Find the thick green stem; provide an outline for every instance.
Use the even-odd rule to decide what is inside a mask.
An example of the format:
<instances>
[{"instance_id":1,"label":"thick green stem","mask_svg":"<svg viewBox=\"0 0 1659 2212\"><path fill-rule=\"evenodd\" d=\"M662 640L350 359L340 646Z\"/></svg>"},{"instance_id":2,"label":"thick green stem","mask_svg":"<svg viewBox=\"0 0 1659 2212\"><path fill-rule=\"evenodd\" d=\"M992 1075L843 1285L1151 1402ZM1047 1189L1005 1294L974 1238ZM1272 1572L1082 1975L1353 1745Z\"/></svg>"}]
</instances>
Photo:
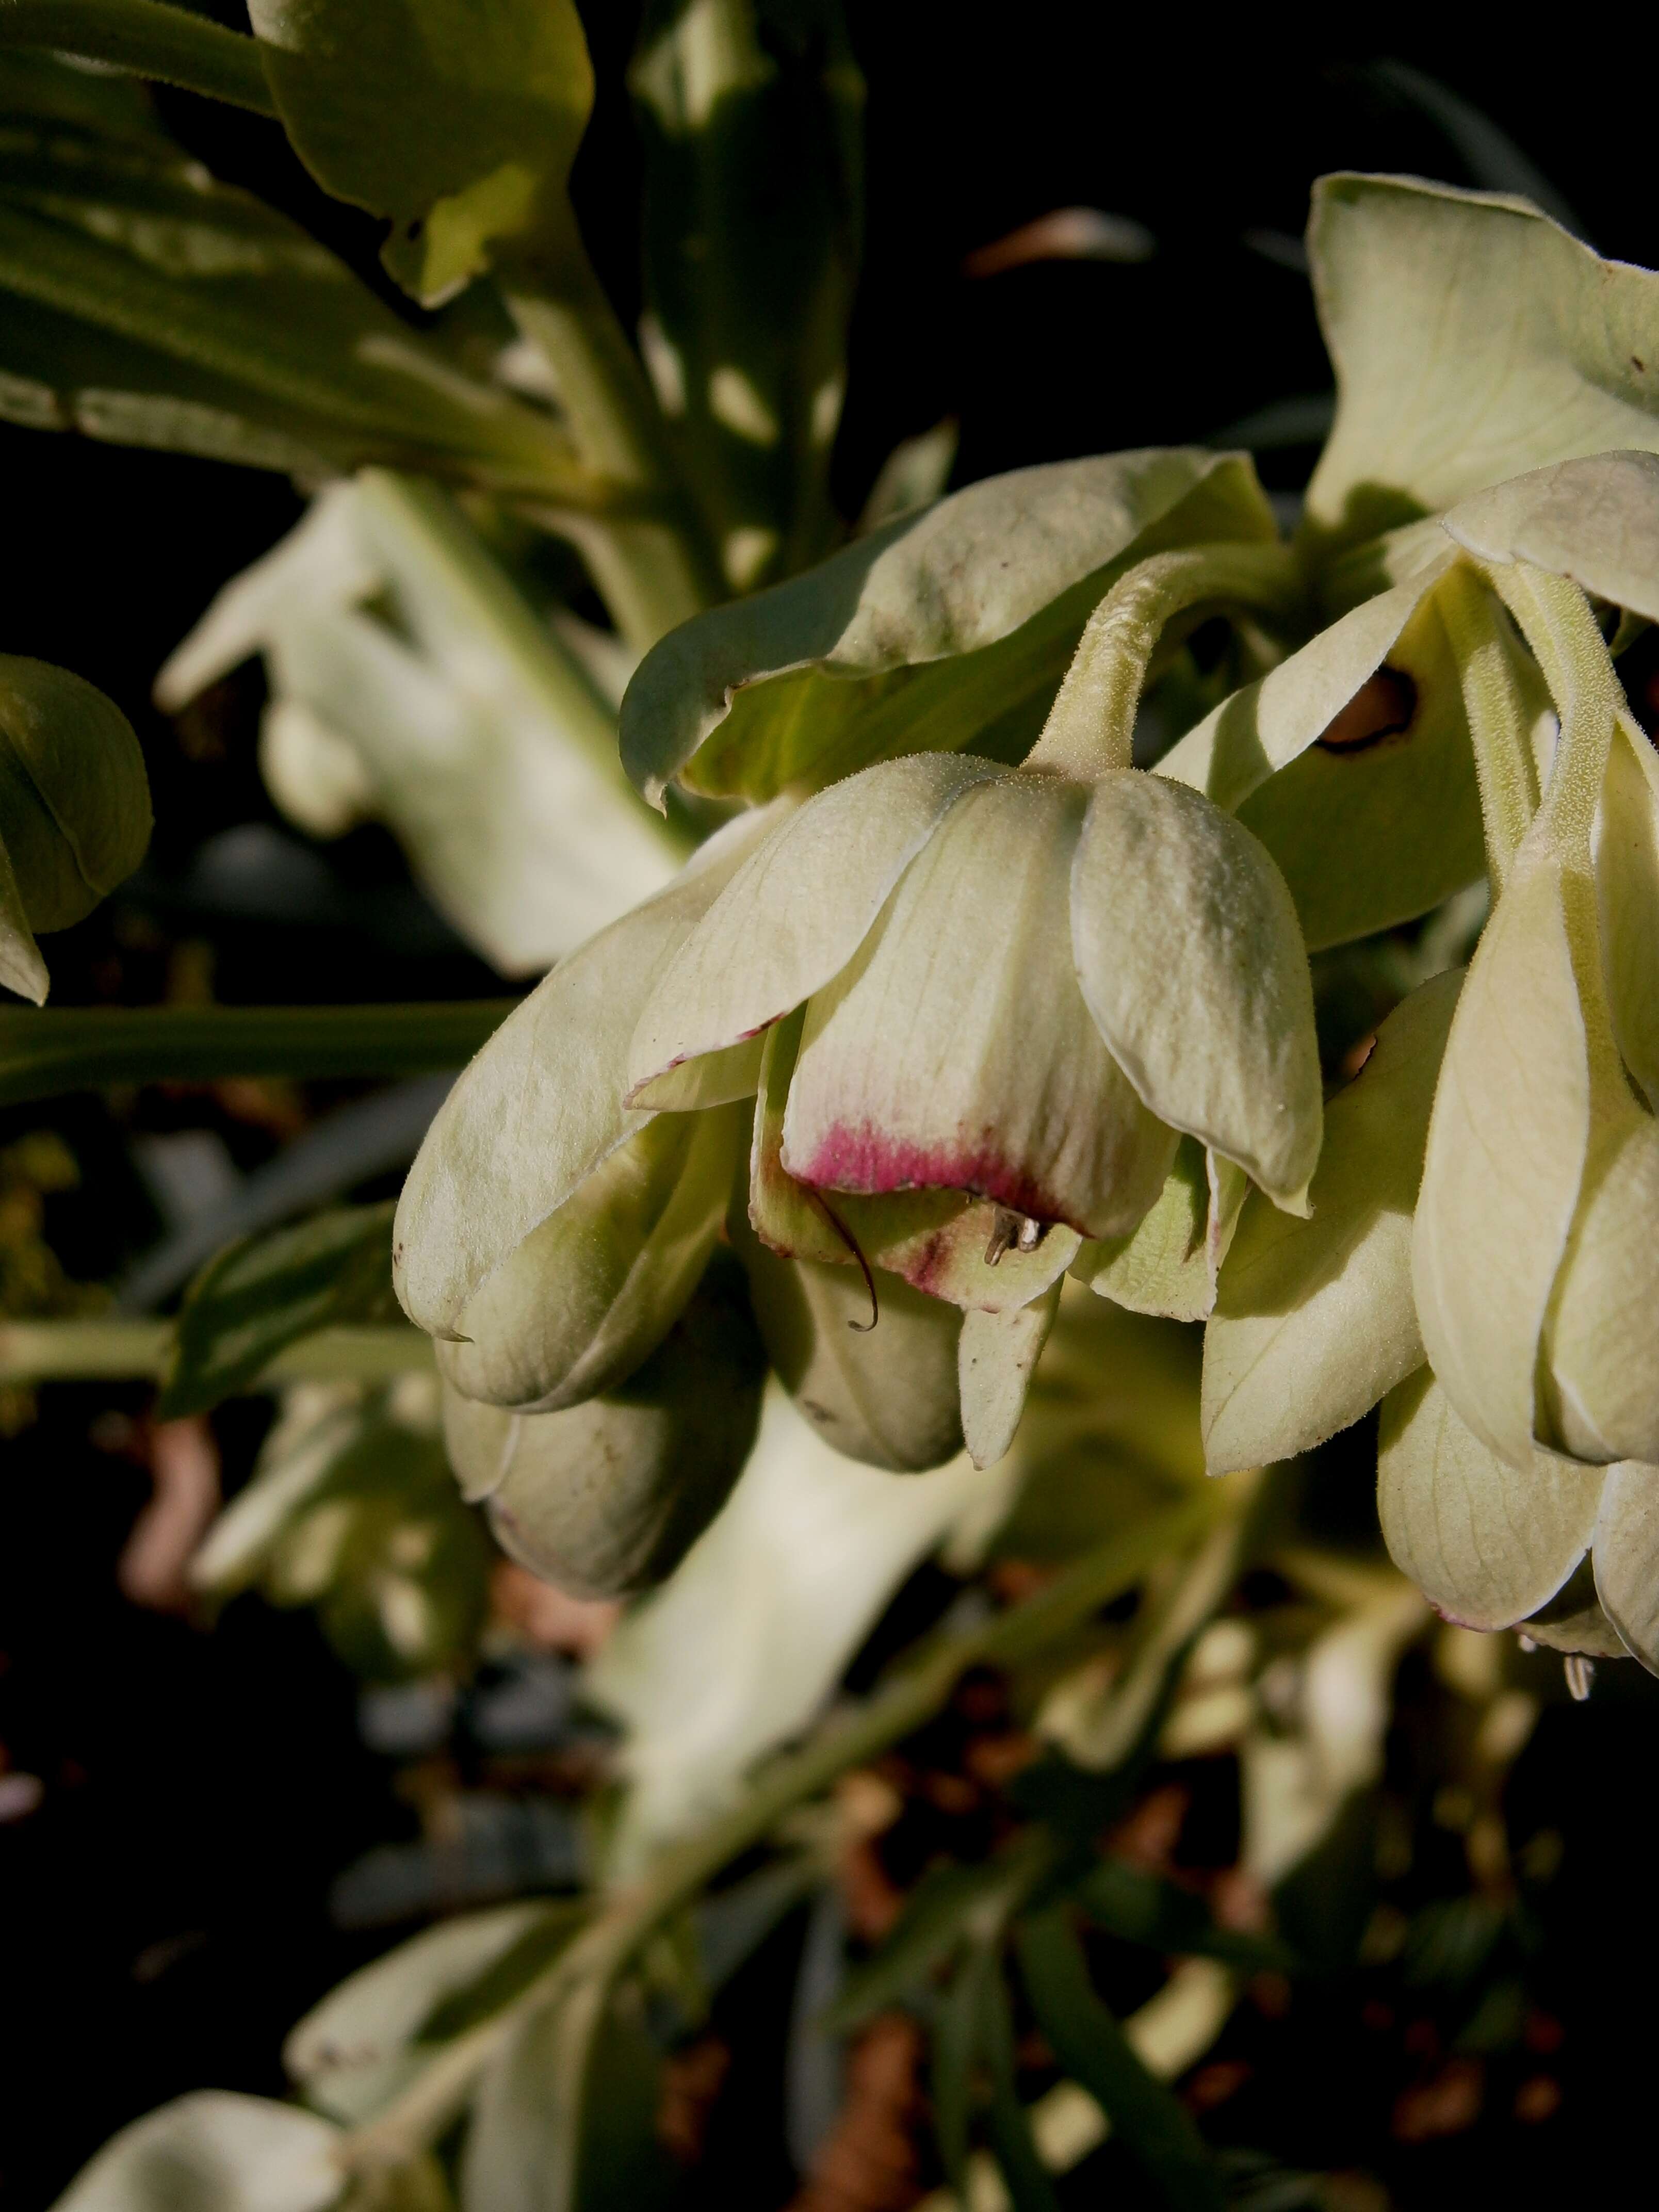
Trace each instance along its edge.
<instances>
[{"instance_id":1,"label":"thick green stem","mask_svg":"<svg viewBox=\"0 0 1659 2212\"><path fill-rule=\"evenodd\" d=\"M979 1626L939 1638L854 1714L833 1717L806 1745L764 1770L737 1806L696 1837L666 1852L641 1883L623 1893L507 2009L442 2052L394 2105L347 2137L339 2154L348 2167L364 2170L403 2165L441 2134L461 2113L478 2075L521 2018L544 2005L565 2001L578 1990L611 1984L635 1959L657 1928L690 1901L726 1864L765 1839L795 1806L821 1793L842 1774L868 1762L939 1711L969 1668L1014 1663L1067 1634L1138 1583L1158 1559L1198 1541L1218 1517L1241 1511L1244 1495L1231 1480L1205 1486L1170 1510L1088 1554L1040 1593Z\"/></svg>"},{"instance_id":2,"label":"thick green stem","mask_svg":"<svg viewBox=\"0 0 1659 2212\"><path fill-rule=\"evenodd\" d=\"M161 0L0 0L0 46L42 46L194 92L267 117L276 115L255 41Z\"/></svg>"},{"instance_id":3,"label":"thick green stem","mask_svg":"<svg viewBox=\"0 0 1659 2212\"><path fill-rule=\"evenodd\" d=\"M1494 896L1504 886L1516 854L1536 811L1539 794L1522 699L1492 596L1474 569L1460 562L1444 578L1435 597L1459 668L1480 796L1486 846Z\"/></svg>"},{"instance_id":4,"label":"thick green stem","mask_svg":"<svg viewBox=\"0 0 1659 2212\"><path fill-rule=\"evenodd\" d=\"M1039 739L1025 765L1087 778L1131 767L1133 728L1146 674L1160 638L1170 620L1202 605L1241 605L1261 611L1290 613L1301 592L1299 571L1291 549L1277 544L1212 544L1152 556L1128 571L1110 591L1089 620Z\"/></svg>"},{"instance_id":5,"label":"thick green stem","mask_svg":"<svg viewBox=\"0 0 1659 2212\"><path fill-rule=\"evenodd\" d=\"M212 1080L236 1076L280 1075L301 1078L405 1075L461 1066L486 1041L520 1001L500 1000L325 1007L0 1010L0 1106L114 1084Z\"/></svg>"},{"instance_id":6,"label":"thick green stem","mask_svg":"<svg viewBox=\"0 0 1659 2212\"><path fill-rule=\"evenodd\" d=\"M1592 831L1623 697L1604 640L1582 590L1569 580L1522 562L1487 570L1537 659L1560 715L1561 733L1540 811L1540 821L1565 862L1588 876L1590 866Z\"/></svg>"},{"instance_id":7,"label":"thick green stem","mask_svg":"<svg viewBox=\"0 0 1659 2212\"><path fill-rule=\"evenodd\" d=\"M548 362L574 441L587 465L604 477L662 500L670 510L664 520L606 520L550 510L546 519L581 550L621 631L641 652L667 631L725 595L721 579L696 518L679 484L660 416L642 368L574 234L552 267L506 274L507 302L520 327Z\"/></svg>"},{"instance_id":8,"label":"thick green stem","mask_svg":"<svg viewBox=\"0 0 1659 2212\"><path fill-rule=\"evenodd\" d=\"M32 1384L57 1380L160 1380L171 1355L174 1330L172 1322L117 1317L0 1322L0 1384ZM260 1382L311 1380L389 1381L404 1373L434 1370L432 1341L422 1332L404 1325L383 1327L337 1327L319 1331L276 1354Z\"/></svg>"}]
</instances>

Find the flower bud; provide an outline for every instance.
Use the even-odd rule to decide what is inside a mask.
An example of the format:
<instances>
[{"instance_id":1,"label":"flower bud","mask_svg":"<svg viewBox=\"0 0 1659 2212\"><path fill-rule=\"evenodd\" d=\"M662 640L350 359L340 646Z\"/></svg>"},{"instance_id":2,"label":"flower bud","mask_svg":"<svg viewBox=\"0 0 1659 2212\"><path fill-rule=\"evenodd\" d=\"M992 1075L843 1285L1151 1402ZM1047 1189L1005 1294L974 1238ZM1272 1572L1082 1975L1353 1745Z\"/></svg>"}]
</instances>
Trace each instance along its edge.
<instances>
[{"instance_id":1,"label":"flower bud","mask_svg":"<svg viewBox=\"0 0 1659 2212\"><path fill-rule=\"evenodd\" d=\"M664 1581L720 1510L738 1479L756 1437L765 1363L737 1267L718 1255L685 1311L645 1364L608 1395L552 1413L518 1413L445 1392L445 1439L465 1496L486 1501L491 1527L502 1548L532 1571L576 1596L618 1596Z\"/></svg>"},{"instance_id":2,"label":"flower bud","mask_svg":"<svg viewBox=\"0 0 1659 2212\"><path fill-rule=\"evenodd\" d=\"M111 701L79 677L33 659L0 655L0 981L40 1004L46 997L48 980L33 933L64 928L81 920L137 866L148 843L153 817L142 755L130 724Z\"/></svg>"},{"instance_id":3,"label":"flower bud","mask_svg":"<svg viewBox=\"0 0 1659 2212\"><path fill-rule=\"evenodd\" d=\"M520 1243L458 1312L453 1339L436 1346L440 1368L451 1385L467 1396L526 1412L556 1411L603 1393L633 1372L663 1339L704 1270L719 1234L749 1117L741 1105L702 1115L659 1115L599 1165L558 1209Z\"/></svg>"},{"instance_id":4,"label":"flower bud","mask_svg":"<svg viewBox=\"0 0 1659 2212\"><path fill-rule=\"evenodd\" d=\"M884 1270L873 1278L873 1293L855 1267L778 1257L741 1221L733 1224L733 1237L748 1272L755 1316L769 1358L799 1410L829 1443L848 1458L895 1472L919 1472L943 1464L963 1449L957 1352L963 1317L954 1306L923 1295Z\"/></svg>"}]
</instances>

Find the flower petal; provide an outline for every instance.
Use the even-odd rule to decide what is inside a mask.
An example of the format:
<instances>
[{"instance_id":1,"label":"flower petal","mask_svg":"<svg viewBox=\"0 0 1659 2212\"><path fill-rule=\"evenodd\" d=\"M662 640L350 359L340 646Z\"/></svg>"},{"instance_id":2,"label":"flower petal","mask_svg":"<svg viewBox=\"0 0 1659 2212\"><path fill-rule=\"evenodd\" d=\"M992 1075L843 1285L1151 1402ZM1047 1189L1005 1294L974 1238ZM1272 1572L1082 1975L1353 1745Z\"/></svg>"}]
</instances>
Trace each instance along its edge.
<instances>
[{"instance_id":1,"label":"flower petal","mask_svg":"<svg viewBox=\"0 0 1659 2212\"><path fill-rule=\"evenodd\" d=\"M1518 1468L1531 1468L1535 1437L1535 1377L1539 1338L1574 1213L1592 1124L1589 1048L1565 908L1565 873L1549 846L1529 839L1517 854L1512 875L1476 951L1450 1029L1430 1126L1413 1242L1413 1288L1428 1359L1462 1419L1487 1446Z\"/></svg>"},{"instance_id":2,"label":"flower petal","mask_svg":"<svg viewBox=\"0 0 1659 2212\"><path fill-rule=\"evenodd\" d=\"M1574 581L1588 592L1651 619L1659 619L1659 455L1645 451L1605 452L1527 472L1460 501L1442 520L1451 538L1483 559L1503 565L1522 559Z\"/></svg>"},{"instance_id":3,"label":"flower petal","mask_svg":"<svg viewBox=\"0 0 1659 2212\"><path fill-rule=\"evenodd\" d=\"M1548 1431L1574 1457L1591 1462L1659 1462L1659 1122L1632 1102L1614 1125L1598 1131L1591 1146L1576 1216L1554 1291L1542 1347Z\"/></svg>"},{"instance_id":4,"label":"flower petal","mask_svg":"<svg viewBox=\"0 0 1659 2212\"><path fill-rule=\"evenodd\" d=\"M1200 795L1158 777L1132 772L1106 777L1097 786L1077 848L1071 900L1071 933L1081 992L1111 1054L1152 1112L1241 1165L1278 1203L1298 1211L1319 1153L1322 1087L1308 967L1289 894L1269 858L1247 830Z\"/></svg>"},{"instance_id":5,"label":"flower petal","mask_svg":"<svg viewBox=\"0 0 1659 2212\"><path fill-rule=\"evenodd\" d=\"M970 1311L963 1320L959 1350L959 1374L963 1430L969 1454L976 1467L988 1468L1001 1460L1012 1444L1037 1362L1053 1326L1062 1286L1057 1280L1043 1296L1026 1306L996 1315Z\"/></svg>"},{"instance_id":6,"label":"flower petal","mask_svg":"<svg viewBox=\"0 0 1659 2212\"><path fill-rule=\"evenodd\" d=\"M482 1283L611 1151L643 1126L647 1115L623 1107L628 1042L654 976L777 816L755 813L730 824L704 846L665 891L613 924L560 964L511 1016L463 1073L433 1122L404 1184L394 1228L394 1285L409 1318L439 1338L454 1335L458 1315Z\"/></svg>"},{"instance_id":7,"label":"flower petal","mask_svg":"<svg viewBox=\"0 0 1659 2212\"><path fill-rule=\"evenodd\" d=\"M1595 1534L1594 1555L1596 1592L1603 1608L1629 1650L1650 1672L1659 1673L1659 1467L1627 1462L1607 1469Z\"/></svg>"},{"instance_id":8,"label":"flower petal","mask_svg":"<svg viewBox=\"0 0 1659 2212\"><path fill-rule=\"evenodd\" d=\"M1540 1452L1521 1470L1491 1453L1460 1419L1449 1397L1425 1369L1396 1387L1384 1401L1378 1451L1378 1508L1386 1543L1395 1561L1444 1616L1472 1629L1492 1630L1512 1626L1540 1608L1563 1587L1589 1548L1604 1481L1601 1470L1577 1468Z\"/></svg>"},{"instance_id":9,"label":"flower petal","mask_svg":"<svg viewBox=\"0 0 1659 2212\"><path fill-rule=\"evenodd\" d=\"M1031 1249L1021 1250L1017 1240L1001 1250L999 1209L992 1203L970 1201L957 1191L912 1190L877 1197L836 1192L831 1200L788 1175L781 1161L784 1118L806 1010L799 1009L769 1030L751 1146L748 1214L755 1231L770 1250L805 1261L843 1264L850 1272L860 1256L873 1269L890 1272L932 1298L969 1310L1000 1312L1018 1309L1042 1293L1074 1258L1080 1242L1075 1231L1055 1225ZM879 1301L890 1294L884 1282L878 1285Z\"/></svg>"},{"instance_id":10,"label":"flower petal","mask_svg":"<svg viewBox=\"0 0 1659 2212\"><path fill-rule=\"evenodd\" d=\"M1425 1358L1410 1279L1412 1225L1435 1085L1463 975L1454 969L1426 983L1387 1018L1360 1074L1328 1105L1320 1162L1310 1189L1310 1218L1286 1217L1256 1195L1247 1201L1206 1334L1202 1397L1207 1462L1212 1473L1270 1463L1309 1449L1357 1419Z\"/></svg>"},{"instance_id":11,"label":"flower petal","mask_svg":"<svg viewBox=\"0 0 1659 2212\"><path fill-rule=\"evenodd\" d=\"M1526 202L1400 178L1337 175L1316 185L1309 234L1316 301L1340 385L1338 416L1307 495L1308 530L1316 537L1353 541L1549 462L1620 448L1659 448L1659 368L1651 338L1659 309L1659 276L1601 258Z\"/></svg>"},{"instance_id":12,"label":"flower petal","mask_svg":"<svg viewBox=\"0 0 1659 2212\"><path fill-rule=\"evenodd\" d=\"M1188 1322L1204 1320L1214 1306L1218 1267L1231 1238L1249 1179L1189 1137L1182 1137L1162 1193L1130 1237L1085 1243L1070 1268L1072 1275L1096 1292L1138 1314Z\"/></svg>"},{"instance_id":13,"label":"flower petal","mask_svg":"<svg viewBox=\"0 0 1659 2212\"><path fill-rule=\"evenodd\" d=\"M1065 1221L1085 1234L1124 1234L1158 1197L1175 1140L1151 1118L1104 1047L1079 995L1067 951L1069 874L1086 793L1059 779L1010 776L967 793L910 866L853 963L811 1002L785 1119L782 1164L797 1179L827 1189L872 1194L922 1188L966 1189L1038 1222Z\"/></svg>"},{"instance_id":14,"label":"flower petal","mask_svg":"<svg viewBox=\"0 0 1659 2212\"><path fill-rule=\"evenodd\" d=\"M1610 1015L1621 1057L1653 1107L1659 1110L1659 759L1638 728L1622 720L1614 738L1601 801L1595 857L1599 916Z\"/></svg>"},{"instance_id":15,"label":"flower petal","mask_svg":"<svg viewBox=\"0 0 1659 2212\"><path fill-rule=\"evenodd\" d=\"M966 791L987 779L1006 776L996 764L957 755L924 754L871 769L817 796L787 821L746 860L663 969L644 1006L629 1055L630 1102L657 1103L658 1079L685 1061L736 1046L805 1000L841 971L872 927L897 878Z\"/></svg>"}]
</instances>

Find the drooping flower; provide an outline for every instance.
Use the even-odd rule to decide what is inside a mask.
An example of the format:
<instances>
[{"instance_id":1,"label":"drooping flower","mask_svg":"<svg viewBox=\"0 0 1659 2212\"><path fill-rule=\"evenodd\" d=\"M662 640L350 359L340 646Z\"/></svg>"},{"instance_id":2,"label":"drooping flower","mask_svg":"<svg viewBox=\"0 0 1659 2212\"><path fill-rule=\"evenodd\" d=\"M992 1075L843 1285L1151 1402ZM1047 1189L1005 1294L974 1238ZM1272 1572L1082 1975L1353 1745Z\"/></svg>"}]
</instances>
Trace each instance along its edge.
<instances>
[{"instance_id":1,"label":"drooping flower","mask_svg":"<svg viewBox=\"0 0 1659 2212\"><path fill-rule=\"evenodd\" d=\"M1200 793L1129 766L1129 738L1145 671L1164 624L1187 605L1234 595L1272 603L1287 589L1281 549L1258 545L1166 556L1133 569L1094 613L1036 749L1018 769L966 754L916 754L866 769L810 799L750 855L663 969L641 1016L629 1053L630 1104L680 1108L728 1098L744 1057L764 1037L750 1178L750 1218L773 1248L820 1260L863 1258L951 1303L990 1311L1025 1305L1076 1257L1083 1241L1130 1235L1161 1193L1182 1131L1241 1168L1279 1204L1299 1209L1319 1151L1320 1085L1306 962L1288 892L1255 838Z\"/></svg>"}]
</instances>

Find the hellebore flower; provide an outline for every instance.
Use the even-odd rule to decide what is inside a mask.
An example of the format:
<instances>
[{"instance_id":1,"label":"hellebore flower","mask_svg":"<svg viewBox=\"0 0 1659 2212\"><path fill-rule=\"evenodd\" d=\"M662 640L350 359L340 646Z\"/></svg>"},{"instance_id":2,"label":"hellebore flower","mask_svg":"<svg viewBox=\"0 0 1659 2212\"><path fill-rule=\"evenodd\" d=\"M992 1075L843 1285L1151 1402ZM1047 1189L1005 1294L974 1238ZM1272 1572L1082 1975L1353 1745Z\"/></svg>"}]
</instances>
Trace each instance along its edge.
<instances>
[{"instance_id":1,"label":"hellebore flower","mask_svg":"<svg viewBox=\"0 0 1659 2212\"><path fill-rule=\"evenodd\" d=\"M684 1107L730 1091L710 1072L764 1036L749 1200L755 1231L775 1249L817 1260L863 1259L961 1307L994 1312L1025 1306L1076 1257L1083 1241L1128 1236L1159 1197L1183 1131L1241 1168L1279 1205L1299 1209L1319 1151L1322 1102L1307 965L1288 892L1255 838L1200 794L1129 766L1129 736L1147 663L1165 623L1186 606L1231 595L1271 605L1285 595L1285 557L1277 546L1247 545L1155 557L1130 570L1092 616L1037 745L1018 769L967 754L915 754L863 770L805 803L745 861L663 969L639 1019L629 1058L631 1106Z\"/></svg>"}]
</instances>

